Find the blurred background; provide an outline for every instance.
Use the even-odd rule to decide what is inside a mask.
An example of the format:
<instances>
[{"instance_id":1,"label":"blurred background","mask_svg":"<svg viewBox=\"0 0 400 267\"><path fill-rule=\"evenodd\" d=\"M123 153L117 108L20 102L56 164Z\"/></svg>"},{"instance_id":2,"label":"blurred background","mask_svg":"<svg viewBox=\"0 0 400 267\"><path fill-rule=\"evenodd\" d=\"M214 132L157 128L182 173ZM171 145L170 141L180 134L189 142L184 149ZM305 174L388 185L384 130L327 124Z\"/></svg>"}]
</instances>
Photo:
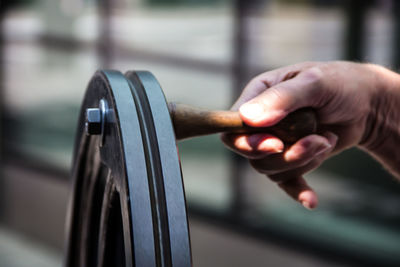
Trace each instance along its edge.
<instances>
[{"instance_id":1,"label":"blurred background","mask_svg":"<svg viewBox=\"0 0 400 267\"><path fill-rule=\"evenodd\" d=\"M0 63L0 135L1 159L0 196L0 266L62 266L66 204L70 187L69 177L73 145L80 105L88 82L98 68L108 68L121 70L149 70L156 76L169 100L215 109L228 109L248 81L255 75L274 68L303 61L351 60L372 62L396 69L400 66L400 1L390 0L371 1L353 0L280 0L97 0L1 0ZM247 163L223 147L216 135L185 141L179 144L189 214L194 266L400 266L400 185L368 156L354 148L326 162L321 168L306 177L320 196L320 207L310 213L279 190L277 186L250 168Z\"/></svg>"}]
</instances>

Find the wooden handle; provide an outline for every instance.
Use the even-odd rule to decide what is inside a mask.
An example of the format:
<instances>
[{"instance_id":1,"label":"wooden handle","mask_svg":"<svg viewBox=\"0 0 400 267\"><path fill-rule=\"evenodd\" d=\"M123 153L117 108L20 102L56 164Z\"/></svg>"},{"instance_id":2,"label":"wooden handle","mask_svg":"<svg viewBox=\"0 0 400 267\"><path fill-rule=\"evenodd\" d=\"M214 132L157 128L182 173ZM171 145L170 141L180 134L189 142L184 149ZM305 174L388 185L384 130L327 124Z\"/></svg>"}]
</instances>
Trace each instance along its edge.
<instances>
[{"instance_id":1,"label":"wooden handle","mask_svg":"<svg viewBox=\"0 0 400 267\"><path fill-rule=\"evenodd\" d=\"M257 133L261 132L273 134L286 143L293 143L305 136L315 133L317 129L316 113L310 108L303 108L291 113L274 126L268 127L251 127L247 125L242 121L238 112L230 111L211 111L198 108L183 104L169 103L168 106L174 126L176 138L179 140L192 137L217 133L227 132L236 133Z\"/></svg>"}]
</instances>

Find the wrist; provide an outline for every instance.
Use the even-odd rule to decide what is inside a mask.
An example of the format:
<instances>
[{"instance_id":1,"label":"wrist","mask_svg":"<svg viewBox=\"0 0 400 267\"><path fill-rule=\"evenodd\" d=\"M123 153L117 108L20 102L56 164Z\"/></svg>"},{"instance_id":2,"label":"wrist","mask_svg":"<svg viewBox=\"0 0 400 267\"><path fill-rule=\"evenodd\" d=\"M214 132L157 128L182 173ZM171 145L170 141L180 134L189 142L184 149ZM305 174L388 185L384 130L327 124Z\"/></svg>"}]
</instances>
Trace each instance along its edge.
<instances>
[{"instance_id":1,"label":"wrist","mask_svg":"<svg viewBox=\"0 0 400 267\"><path fill-rule=\"evenodd\" d=\"M400 75L385 68L380 66L369 64L364 65L370 69L372 78L374 83L371 93L369 113L367 117L364 134L360 143L360 147L385 161L388 156L393 160L395 160L394 147L398 147L400 144Z\"/></svg>"}]
</instances>

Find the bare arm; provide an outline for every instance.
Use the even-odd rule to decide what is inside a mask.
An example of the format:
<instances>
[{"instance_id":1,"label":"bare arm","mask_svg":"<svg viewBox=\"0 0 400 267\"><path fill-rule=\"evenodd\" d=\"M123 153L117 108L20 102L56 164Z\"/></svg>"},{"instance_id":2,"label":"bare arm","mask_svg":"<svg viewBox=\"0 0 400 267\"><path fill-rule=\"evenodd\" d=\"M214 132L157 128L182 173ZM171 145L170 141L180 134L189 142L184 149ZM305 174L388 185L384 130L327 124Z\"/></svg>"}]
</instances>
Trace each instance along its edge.
<instances>
[{"instance_id":1,"label":"bare arm","mask_svg":"<svg viewBox=\"0 0 400 267\"><path fill-rule=\"evenodd\" d=\"M371 100L371 108L369 115L367 126L364 132L364 139L359 145L359 147L372 155L392 173L395 177L400 178L400 98L400 75L390 71L382 67L375 66L378 80L377 85L378 83L377 89Z\"/></svg>"}]
</instances>

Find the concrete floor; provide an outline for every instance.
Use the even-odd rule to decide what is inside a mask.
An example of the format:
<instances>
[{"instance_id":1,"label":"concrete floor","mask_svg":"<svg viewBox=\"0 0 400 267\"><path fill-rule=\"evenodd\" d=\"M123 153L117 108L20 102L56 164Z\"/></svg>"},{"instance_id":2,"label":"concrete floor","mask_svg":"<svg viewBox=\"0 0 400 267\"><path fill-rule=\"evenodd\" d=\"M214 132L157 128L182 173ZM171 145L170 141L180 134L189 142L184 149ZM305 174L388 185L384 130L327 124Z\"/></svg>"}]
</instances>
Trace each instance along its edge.
<instances>
[{"instance_id":1,"label":"concrete floor","mask_svg":"<svg viewBox=\"0 0 400 267\"><path fill-rule=\"evenodd\" d=\"M341 266L316 258L311 255L307 255L272 244L255 240L197 220L190 220L193 261L193 266L198 267L215 267L220 266L239 267L250 266L254 267L271 266L322 267ZM0 226L0 266L15 267L45 267L62 266L62 251L49 247L37 241L31 239L7 228Z\"/></svg>"},{"instance_id":2,"label":"concrete floor","mask_svg":"<svg viewBox=\"0 0 400 267\"><path fill-rule=\"evenodd\" d=\"M22 168L18 165L14 166L12 164L4 168L4 176L1 180L2 195L1 200L2 205L1 210L3 217L0 224L0 266L15 267L39 267L62 266L64 237L64 224L69 185L67 180L55 178L53 174L44 173ZM264 242L223 228L194 218L189 218L193 259L193 266L199 267L228 266L232 267L247 266L283 266L287 267L294 266L299 267L303 266L312 267L338 266L326 260L317 259L314 255L309 255L268 242Z\"/></svg>"},{"instance_id":3,"label":"concrete floor","mask_svg":"<svg viewBox=\"0 0 400 267\"><path fill-rule=\"evenodd\" d=\"M195 267L215 267L219 266L240 267L248 266L255 267L269 266L302 267L322 267L345 266L332 263L327 260L319 259L312 255L306 255L299 252L282 247L268 242L264 242L232 232L223 228L195 220L190 220L193 261Z\"/></svg>"}]
</instances>

